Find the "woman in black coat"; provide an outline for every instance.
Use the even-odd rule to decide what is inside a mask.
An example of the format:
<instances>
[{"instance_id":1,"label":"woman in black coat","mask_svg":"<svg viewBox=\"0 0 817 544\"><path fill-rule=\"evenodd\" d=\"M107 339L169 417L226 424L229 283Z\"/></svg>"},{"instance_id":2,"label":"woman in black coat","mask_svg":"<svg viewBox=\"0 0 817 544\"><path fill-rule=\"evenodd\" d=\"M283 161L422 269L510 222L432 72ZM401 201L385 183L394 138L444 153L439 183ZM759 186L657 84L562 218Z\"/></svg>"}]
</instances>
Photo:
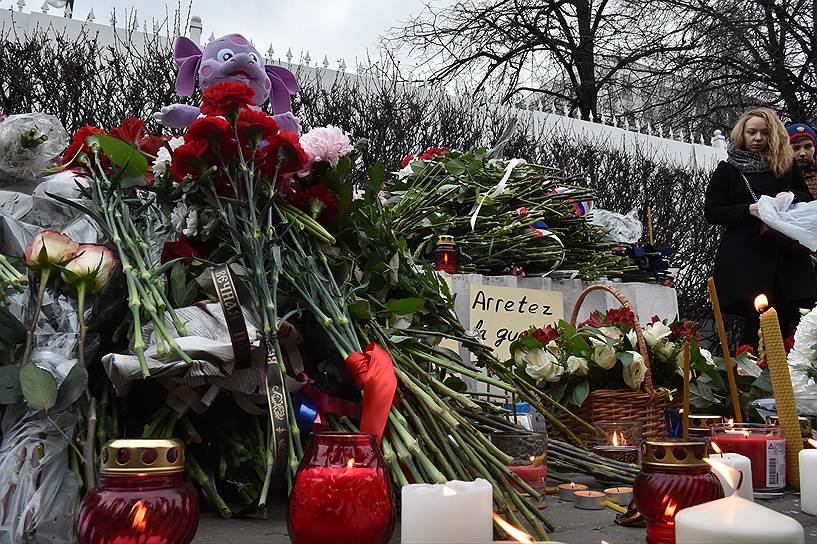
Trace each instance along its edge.
<instances>
[{"instance_id":1,"label":"woman in black coat","mask_svg":"<svg viewBox=\"0 0 817 544\"><path fill-rule=\"evenodd\" d=\"M778 312L784 337L791 334L796 326L800 307L811 308L817 298L817 277L807 255L790 252L758 235L761 225L754 196L768 195L773 197L784 192L793 192L795 202L809 202L812 198L793 159L785 127L773 111L766 108L758 108L743 115L731 133L727 160L719 163L706 190L705 217L709 223L726 227L718 249L713 274L723 312L748 318L741 343L756 346L758 337L758 315L752 303L758 294L765 293Z\"/></svg>"}]
</instances>

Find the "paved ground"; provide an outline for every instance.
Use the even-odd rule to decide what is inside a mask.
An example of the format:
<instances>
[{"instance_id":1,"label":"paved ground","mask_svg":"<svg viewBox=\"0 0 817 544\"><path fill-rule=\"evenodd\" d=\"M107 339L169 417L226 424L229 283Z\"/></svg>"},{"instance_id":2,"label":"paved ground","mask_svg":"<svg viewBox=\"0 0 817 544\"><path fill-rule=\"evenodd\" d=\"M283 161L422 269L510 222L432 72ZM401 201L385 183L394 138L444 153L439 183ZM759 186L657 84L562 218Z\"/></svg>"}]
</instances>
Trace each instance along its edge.
<instances>
[{"instance_id":1,"label":"paved ground","mask_svg":"<svg viewBox=\"0 0 817 544\"><path fill-rule=\"evenodd\" d=\"M546 512L558 529L550 535L552 539L570 544L598 544L603 540L610 544L633 543L643 543L645 539L645 529L623 528L612 523L616 513L611 510L595 511L580 510L573 507L572 503L559 502L555 497L549 497ZM289 542L286 526L286 507L282 499L280 504L271 510L270 519L240 519L222 520L207 512L203 513L194 544L284 544ZM792 493L782 498L765 501L758 500L759 503L797 519L806 529L806 543L817 544L817 517L801 514L799 506L799 496ZM396 527L392 543L399 543L399 527Z\"/></svg>"}]
</instances>

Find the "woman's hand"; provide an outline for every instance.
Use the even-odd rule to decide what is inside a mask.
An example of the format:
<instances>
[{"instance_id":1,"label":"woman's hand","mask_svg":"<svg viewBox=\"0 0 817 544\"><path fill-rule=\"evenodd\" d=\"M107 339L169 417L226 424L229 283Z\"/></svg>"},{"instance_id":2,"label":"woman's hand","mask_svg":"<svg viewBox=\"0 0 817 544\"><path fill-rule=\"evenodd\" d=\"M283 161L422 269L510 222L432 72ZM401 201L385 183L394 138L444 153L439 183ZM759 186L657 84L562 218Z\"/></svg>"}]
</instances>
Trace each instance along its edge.
<instances>
[{"instance_id":1,"label":"woman's hand","mask_svg":"<svg viewBox=\"0 0 817 544\"><path fill-rule=\"evenodd\" d=\"M754 203L749 206L749 214L753 216L759 218L758 205L757 203Z\"/></svg>"}]
</instances>

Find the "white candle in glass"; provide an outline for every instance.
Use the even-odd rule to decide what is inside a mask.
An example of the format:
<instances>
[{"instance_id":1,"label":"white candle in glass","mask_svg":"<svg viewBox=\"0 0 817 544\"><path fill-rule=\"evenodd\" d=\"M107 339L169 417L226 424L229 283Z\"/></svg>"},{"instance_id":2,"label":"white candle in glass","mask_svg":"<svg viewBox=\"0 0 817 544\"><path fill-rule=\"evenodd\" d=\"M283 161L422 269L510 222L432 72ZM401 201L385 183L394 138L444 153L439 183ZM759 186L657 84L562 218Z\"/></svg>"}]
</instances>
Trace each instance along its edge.
<instances>
[{"instance_id":1,"label":"white candle in glass","mask_svg":"<svg viewBox=\"0 0 817 544\"><path fill-rule=\"evenodd\" d=\"M405 544L428 544L479 543L493 541L493 492L491 484L482 478L472 482L450 481L444 484L413 484L402 487L401 542Z\"/></svg>"},{"instance_id":2,"label":"white candle in glass","mask_svg":"<svg viewBox=\"0 0 817 544\"><path fill-rule=\"evenodd\" d=\"M748 457L735 453L724 453L722 454L713 454L709 456L710 461L728 466L738 471L743 475L738 492L740 496L747 500L753 501L753 487L751 461ZM722 472L716 470L715 473L718 477L724 489L724 494L727 496L732 494L734 490L731 483L720 473Z\"/></svg>"},{"instance_id":3,"label":"white candle in glass","mask_svg":"<svg viewBox=\"0 0 817 544\"><path fill-rule=\"evenodd\" d=\"M817 449L802 449L799 454L800 489L801 495L801 509L804 513L817 516ZM809 441L816 448L817 448L817 441L810 439Z\"/></svg>"},{"instance_id":4,"label":"white candle in glass","mask_svg":"<svg viewBox=\"0 0 817 544\"><path fill-rule=\"evenodd\" d=\"M753 544L803 544L805 540L804 528L796 520L743 498L736 494L725 498L680 510L675 517L675 544L722 544L730 543Z\"/></svg>"}]
</instances>

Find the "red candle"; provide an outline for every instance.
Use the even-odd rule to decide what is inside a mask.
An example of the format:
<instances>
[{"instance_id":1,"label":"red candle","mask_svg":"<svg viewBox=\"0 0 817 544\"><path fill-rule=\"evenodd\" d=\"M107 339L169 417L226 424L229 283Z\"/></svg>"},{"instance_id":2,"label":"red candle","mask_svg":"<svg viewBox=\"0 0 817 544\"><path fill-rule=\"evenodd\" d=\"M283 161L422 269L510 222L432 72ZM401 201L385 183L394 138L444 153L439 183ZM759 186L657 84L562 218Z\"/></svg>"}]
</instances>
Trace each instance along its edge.
<instances>
[{"instance_id":1,"label":"red candle","mask_svg":"<svg viewBox=\"0 0 817 544\"><path fill-rule=\"evenodd\" d=\"M530 464L528 465L514 465L507 467L525 482L536 490L542 492L545 486L545 481L547 477L547 468L544 462L537 465Z\"/></svg>"},{"instance_id":2,"label":"red candle","mask_svg":"<svg viewBox=\"0 0 817 544\"><path fill-rule=\"evenodd\" d=\"M780 490L785 486L786 448L786 442L781 433L779 427L762 424L728 424L712 426L712 440L722 451L741 454L751 459L754 489L758 491L767 490Z\"/></svg>"}]
</instances>

